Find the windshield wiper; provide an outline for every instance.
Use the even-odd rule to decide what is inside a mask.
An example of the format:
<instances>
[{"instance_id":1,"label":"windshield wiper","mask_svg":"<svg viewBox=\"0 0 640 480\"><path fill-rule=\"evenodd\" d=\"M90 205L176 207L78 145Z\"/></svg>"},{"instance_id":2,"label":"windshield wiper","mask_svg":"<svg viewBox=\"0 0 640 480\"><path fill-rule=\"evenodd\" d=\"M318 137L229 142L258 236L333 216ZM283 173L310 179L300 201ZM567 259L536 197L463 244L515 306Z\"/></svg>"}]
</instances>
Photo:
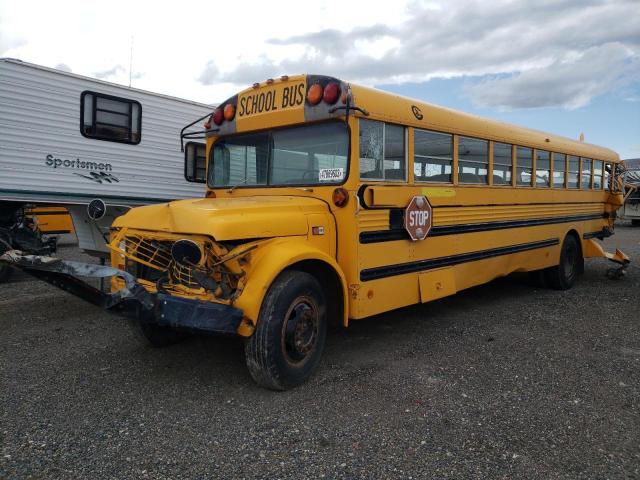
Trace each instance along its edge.
<instances>
[{"instance_id":1,"label":"windshield wiper","mask_svg":"<svg viewBox=\"0 0 640 480\"><path fill-rule=\"evenodd\" d=\"M245 179L242 181L238 183L233 185L232 187L227 190L227 193L233 193L234 190L239 186L244 184L248 182L249 179L246 176Z\"/></svg>"}]
</instances>

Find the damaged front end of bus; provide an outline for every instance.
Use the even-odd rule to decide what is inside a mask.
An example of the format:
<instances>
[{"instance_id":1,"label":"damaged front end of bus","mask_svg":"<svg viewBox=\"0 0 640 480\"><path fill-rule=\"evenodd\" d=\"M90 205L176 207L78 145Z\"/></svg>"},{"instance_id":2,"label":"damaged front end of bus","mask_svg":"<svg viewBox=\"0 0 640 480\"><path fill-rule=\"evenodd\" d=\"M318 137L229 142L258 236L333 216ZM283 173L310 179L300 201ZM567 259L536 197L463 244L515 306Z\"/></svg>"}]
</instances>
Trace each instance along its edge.
<instances>
[{"instance_id":1,"label":"damaged front end of bus","mask_svg":"<svg viewBox=\"0 0 640 480\"><path fill-rule=\"evenodd\" d=\"M166 343L168 330L184 330L249 337L253 332L262 297L276 274L292 264L311 259L336 264L330 252L335 248L333 220L324 203L315 199L280 196L259 199L244 197L228 199L207 199L187 200L137 208L117 219L113 226L110 240L111 266L89 264L50 257L24 254L17 250L10 250L0 257L1 261L105 309L132 316L140 322L149 342L156 343L153 333L154 329L159 332L160 343ZM111 292L105 292L86 279L111 279Z\"/></svg>"}]
</instances>

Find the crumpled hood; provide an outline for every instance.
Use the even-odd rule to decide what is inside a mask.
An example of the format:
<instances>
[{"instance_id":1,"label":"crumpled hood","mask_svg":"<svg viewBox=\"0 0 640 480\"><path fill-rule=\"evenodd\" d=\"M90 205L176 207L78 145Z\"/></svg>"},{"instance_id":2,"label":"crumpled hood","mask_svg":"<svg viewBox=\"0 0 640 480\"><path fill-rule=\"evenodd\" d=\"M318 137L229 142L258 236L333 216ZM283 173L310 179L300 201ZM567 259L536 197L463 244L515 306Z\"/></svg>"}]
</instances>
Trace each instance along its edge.
<instances>
[{"instance_id":1,"label":"crumpled hood","mask_svg":"<svg viewBox=\"0 0 640 480\"><path fill-rule=\"evenodd\" d=\"M293 196L253 196L251 197L190 199L134 208L114 221L113 226L176 233L210 235L219 241L241 239L306 235L308 230L307 213L326 213L328 209L325 203L318 199Z\"/></svg>"}]
</instances>

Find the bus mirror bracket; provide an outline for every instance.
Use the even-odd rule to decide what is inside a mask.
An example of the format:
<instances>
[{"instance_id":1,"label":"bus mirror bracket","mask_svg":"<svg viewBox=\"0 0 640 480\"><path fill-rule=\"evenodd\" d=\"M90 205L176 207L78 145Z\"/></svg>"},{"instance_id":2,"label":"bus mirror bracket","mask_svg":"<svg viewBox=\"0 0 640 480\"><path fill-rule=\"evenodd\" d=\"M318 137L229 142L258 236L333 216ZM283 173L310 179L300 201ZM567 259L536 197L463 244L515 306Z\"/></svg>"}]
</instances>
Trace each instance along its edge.
<instances>
[{"instance_id":1,"label":"bus mirror bracket","mask_svg":"<svg viewBox=\"0 0 640 480\"><path fill-rule=\"evenodd\" d=\"M351 104L352 97L350 85L347 85L347 89L346 100L345 105L337 105L332 107L327 111L332 114L339 110L345 110L345 123L348 123L348 121L350 110L360 111L365 117L370 115L368 111L360 107Z\"/></svg>"},{"instance_id":2,"label":"bus mirror bracket","mask_svg":"<svg viewBox=\"0 0 640 480\"><path fill-rule=\"evenodd\" d=\"M209 113L192 122L181 129L180 135L181 147L181 152L184 153L184 139L205 139L207 133L219 131L219 129L207 129L190 132L184 132L189 128L201 121L211 116L211 113Z\"/></svg>"},{"instance_id":3,"label":"bus mirror bracket","mask_svg":"<svg viewBox=\"0 0 640 480\"><path fill-rule=\"evenodd\" d=\"M335 106L329 109L329 113L334 113L339 110L346 110L346 111L347 118L349 114L349 110L353 110L361 112L363 115L368 116L371 114L366 110L360 107L356 106L348 105L349 104L345 105Z\"/></svg>"}]
</instances>

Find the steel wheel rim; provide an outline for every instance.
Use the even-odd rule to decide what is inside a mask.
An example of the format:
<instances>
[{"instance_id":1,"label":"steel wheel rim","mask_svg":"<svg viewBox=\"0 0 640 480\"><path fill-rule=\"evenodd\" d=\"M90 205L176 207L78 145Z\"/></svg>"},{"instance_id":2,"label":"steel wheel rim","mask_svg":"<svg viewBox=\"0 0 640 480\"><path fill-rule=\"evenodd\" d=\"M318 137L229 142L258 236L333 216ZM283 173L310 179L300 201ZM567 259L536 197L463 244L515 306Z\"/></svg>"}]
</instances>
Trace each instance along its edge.
<instances>
[{"instance_id":1,"label":"steel wheel rim","mask_svg":"<svg viewBox=\"0 0 640 480\"><path fill-rule=\"evenodd\" d=\"M574 277L575 271L575 266L577 253L576 248L571 245L570 244L565 252L565 260L563 263L563 271L565 278L570 279Z\"/></svg>"},{"instance_id":2,"label":"steel wheel rim","mask_svg":"<svg viewBox=\"0 0 640 480\"><path fill-rule=\"evenodd\" d=\"M312 356L316 349L319 332L319 310L315 301L311 298L307 296L298 296L291 304L285 315L282 328L281 343L282 352L286 361L292 365L299 366L304 363Z\"/></svg>"}]
</instances>

